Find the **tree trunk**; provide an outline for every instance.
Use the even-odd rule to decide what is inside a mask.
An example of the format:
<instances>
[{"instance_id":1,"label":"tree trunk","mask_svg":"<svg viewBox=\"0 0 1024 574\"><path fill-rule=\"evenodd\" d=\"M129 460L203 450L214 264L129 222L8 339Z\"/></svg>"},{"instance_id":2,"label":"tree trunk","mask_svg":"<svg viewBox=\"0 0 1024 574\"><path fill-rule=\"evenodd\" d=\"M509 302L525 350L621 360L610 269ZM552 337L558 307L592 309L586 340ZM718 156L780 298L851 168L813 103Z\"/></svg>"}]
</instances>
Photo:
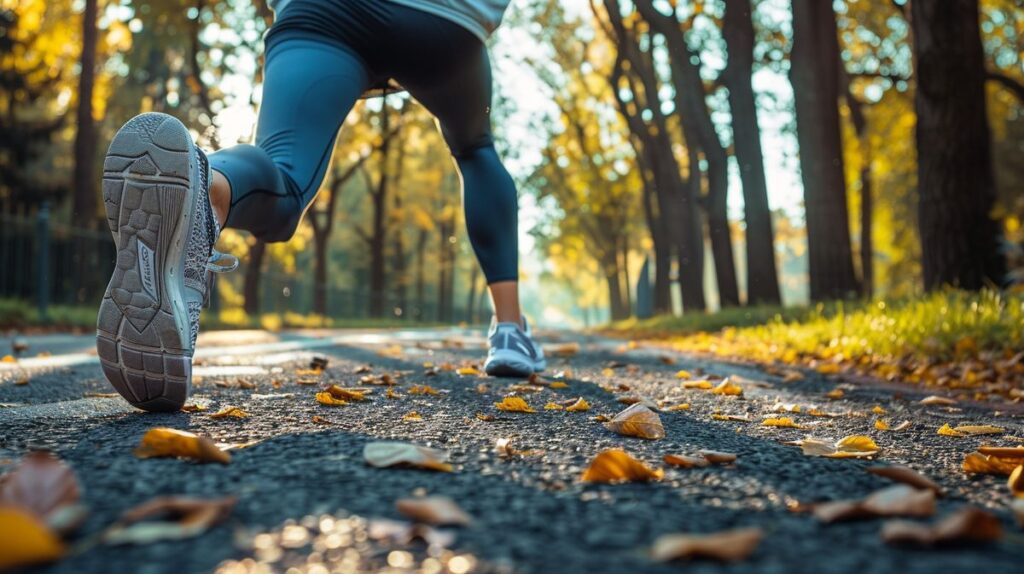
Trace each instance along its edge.
<instances>
[{"instance_id":1,"label":"tree trunk","mask_svg":"<svg viewBox=\"0 0 1024 574\"><path fill-rule=\"evenodd\" d=\"M257 241L249 247L248 261L244 277L243 293L244 301L243 305L246 314L252 317L257 317L261 314L260 293L262 270L266 247L266 243L262 241Z\"/></svg>"},{"instance_id":2,"label":"tree trunk","mask_svg":"<svg viewBox=\"0 0 1024 574\"><path fill-rule=\"evenodd\" d=\"M328 247L327 242L329 235L324 232L314 233L314 290L313 313L325 318L327 315L327 287Z\"/></svg>"},{"instance_id":3,"label":"tree trunk","mask_svg":"<svg viewBox=\"0 0 1024 574\"><path fill-rule=\"evenodd\" d=\"M475 324L475 313L478 281L479 279L480 269L478 265L474 265L471 272L467 300L467 306L465 316L465 321L470 324Z\"/></svg>"},{"instance_id":4,"label":"tree trunk","mask_svg":"<svg viewBox=\"0 0 1024 574\"><path fill-rule=\"evenodd\" d=\"M873 267L873 242L872 238L873 228L873 205L872 170L869 158L860 171L861 193L861 252L862 284L863 295L867 298L873 297L873 282L874 278Z\"/></svg>"},{"instance_id":5,"label":"tree trunk","mask_svg":"<svg viewBox=\"0 0 1024 574\"><path fill-rule=\"evenodd\" d=\"M414 319L421 321L425 319L425 307L426 303L425 290L426 281L425 272L425 251L427 244L428 234L426 230L420 228L418 239L416 245L415 265L416 283L415 287L416 307L414 313Z\"/></svg>"},{"instance_id":6,"label":"tree trunk","mask_svg":"<svg viewBox=\"0 0 1024 574\"><path fill-rule=\"evenodd\" d=\"M373 216L370 243L371 268L370 273L370 316L376 318L383 317L385 304L385 282L386 278L385 261L387 196L389 179L387 174L390 145L390 139L387 135L389 128L389 109L385 103L381 112L381 131L383 139L379 147L381 156L380 175L377 187L372 196L373 208Z\"/></svg>"},{"instance_id":7,"label":"tree trunk","mask_svg":"<svg viewBox=\"0 0 1024 574\"><path fill-rule=\"evenodd\" d=\"M652 311L656 314L668 314L672 312L670 271L671 263L671 243L667 235L663 219L656 214L653 204L655 200L653 188L654 184L650 180L650 168L644 163L642 148L638 145L634 145L638 166L641 172L644 186L642 193L645 218L653 245L655 269L655 274Z\"/></svg>"},{"instance_id":8,"label":"tree trunk","mask_svg":"<svg viewBox=\"0 0 1024 574\"><path fill-rule=\"evenodd\" d=\"M925 288L931 290L947 285L973 290L1002 283L1006 269L1005 259L999 252L1001 234L999 224L990 215L996 199L986 107L984 58L979 29L979 8L977 0L915 0L911 5L913 35L916 57L916 78L915 105L917 117L916 139L918 152L919 219Z\"/></svg>"},{"instance_id":9,"label":"tree trunk","mask_svg":"<svg viewBox=\"0 0 1024 574\"><path fill-rule=\"evenodd\" d=\"M806 214L811 300L818 301L847 298L859 291L853 265L845 178L840 131L839 102L839 52L835 16L831 2L816 0L793 0L793 42L790 77L793 85Z\"/></svg>"},{"instance_id":10,"label":"tree trunk","mask_svg":"<svg viewBox=\"0 0 1024 574\"><path fill-rule=\"evenodd\" d=\"M754 30L751 17L751 0L726 0L723 28L723 33L728 49L728 64L723 78L728 89L732 120L734 153L738 164L743 189L744 205L747 282L747 305L780 304L781 300L774 248L774 233L768 197L760 133L756 110L755 96L751 82L753 66Z\"/></svg>"},{"instance_id":11,"label":"tree trunk","mask_svg":"<svg viewBox=\"0 0 1024 574\"><path fill-rule=\"evenodd\" d=\"M77 108L76 113L77 128L74 142L73 203L73 216L79 222L91 228L98 224L95 178L96 150L96 129L93 113L92 101L94 92L97 45L97 0L85 0L82 25L82 49L80 59L80 70Z\"/></svg>"}]
</instances>

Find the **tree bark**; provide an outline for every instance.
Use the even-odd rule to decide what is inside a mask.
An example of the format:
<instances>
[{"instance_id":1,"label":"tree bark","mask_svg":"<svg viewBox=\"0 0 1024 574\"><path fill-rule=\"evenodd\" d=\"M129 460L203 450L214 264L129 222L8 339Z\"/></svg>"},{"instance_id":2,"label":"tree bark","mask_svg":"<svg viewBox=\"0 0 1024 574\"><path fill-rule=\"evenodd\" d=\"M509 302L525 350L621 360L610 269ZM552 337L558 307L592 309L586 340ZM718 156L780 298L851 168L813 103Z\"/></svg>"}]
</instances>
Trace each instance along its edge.
<instances>
[{"instance_id":1,"label":"tree bark","mask_svg":"<svg viewBox=\"0 0 1024 574\"><path fill-rule=\"evenodd\" d=\"M416 280L415 289L416 307L414 311L414 319L421 321L425 319L425 307L426 303L425 288L426 283L425 270L425 251L427 244L428 234L426 230L421 229L417 240L415 254L415 270Z\"/></svg>"},{"instance_id":2,"label":"tree bark","mask_svg":"<svg viewBox=\"0 0 1024 574\"><path fill-rule=\"evenodd\" d=\"M1007 265L999 250L1001 235L999 223L990 216L996 199L984 86L986 75L979 26L978 0L915 0L910 6L916 61L915 105L917 117L916 139L918 152L919 219L925 288L931 290L947 285L976 290L988 285L1001 285Z\"/></svg>"},{"instance_id":3,"label":"tree bark","mask_svg":"<svg viewBox=\"0 0 1024 574\"><path fill-rule=\"evenodd\" d=\"M249 247L248 260L244 277L243 293L244 301L243 306L246 314L252 317L258 317L261 312L260 290L263 264L266 248L266 243L262 241L257 241Z\"/></svg>"},{"instance_id":4,"label":"tree bark","mask_svg":"<svg viewBox=\"0 0 1024 574\"><path fill-rule=\"evenodd\" d=\"M85 0L82 24L82 45L77 108L76 113L77 128L74 142L73 201L73 216L90 228L99 224L97 209L95 177L96 153L96 127L93 115L92 99L94 91L98 33L97 26L98 0Z\"/></svg>"},{"instance_id":5,"label":"tree bark","mask_svg":"<svg viewBox=\"0 0 1024 574\"><path fill-rule=\"evenodd\" d=\"M759 125L756 113L756 101L751 79L753 71L754 30L751 15L751 0L726 0L723 28L723 34L728 48L728 64L723 79L729 92L729 102L732 115L733 143L743 189L747 280L747 304L781 304L781 299L775 255L772 216L769 203Z\"/></svg>"},{"instance_id":6,"label":"tree bark","mask_svg":"<svg viewBox=\"0 0 1024 574\"><path fill-rule=\"evenodd\" d=\"M846 187L840 132L839 101L839 52L835 16L831 2L816 0L793 0L793 42L790 77L793 85L806 214L811 300L818 301L847 298L859 291L853 265Z\"/></svg>"}]
</instances>

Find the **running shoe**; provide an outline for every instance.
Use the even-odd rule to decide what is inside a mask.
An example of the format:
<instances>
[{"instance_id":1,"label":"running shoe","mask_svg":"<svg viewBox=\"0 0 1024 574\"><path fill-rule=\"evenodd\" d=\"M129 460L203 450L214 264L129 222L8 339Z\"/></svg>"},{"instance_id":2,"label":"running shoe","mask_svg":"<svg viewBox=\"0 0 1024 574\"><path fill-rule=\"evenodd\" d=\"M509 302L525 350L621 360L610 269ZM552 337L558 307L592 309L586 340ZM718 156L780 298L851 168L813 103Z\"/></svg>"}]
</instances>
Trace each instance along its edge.
<instances>
[{"instance_id":1,"label":"running shoe","mask_svg":"<svg viewBox=\"0 0 1024 574\"><path fill-rule=\"evenodd\" d=\"M484 369L488 375L499 377L525 377L537 372L543 371L547 366L541 346L533 340L529 325L524 317L521 324L510 322L498 322L493 316L488 334L489 350Z\"/></svg>"},{"instance_id":2,"label":"running shoe","mask_svg":"<svg viewBox=\"0 0 1024 574\"><path fill-rule=\"evenodd\" d=\"M237 267L238 260L213 249L221 230L208 200L211 174L207 157L194 143L186 127L174 117L157 113L145 113L130 120L115 135L104 161L103 192L107 221L117 249L116 265L102 301L97 318L97 350L105 376L122 397L135 406L148 411L177 411L190 395L192 358L199 329L199 313L209 297L213 272L227 272Z\"/></svg>"}]
</instances>

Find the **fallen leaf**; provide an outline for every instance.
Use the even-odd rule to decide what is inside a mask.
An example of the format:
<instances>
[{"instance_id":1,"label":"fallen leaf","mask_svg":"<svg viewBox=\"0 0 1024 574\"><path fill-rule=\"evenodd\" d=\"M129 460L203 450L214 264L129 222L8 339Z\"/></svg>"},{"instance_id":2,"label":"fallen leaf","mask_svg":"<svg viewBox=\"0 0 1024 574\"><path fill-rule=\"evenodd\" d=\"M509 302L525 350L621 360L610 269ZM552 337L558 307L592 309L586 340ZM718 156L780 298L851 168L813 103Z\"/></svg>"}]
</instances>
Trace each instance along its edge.
<instances>
[{"instance_id":1,"label":"fallen leaf","mask_svg":"<svg viewBox=\"0 0 1024 574\"><path fill-rule=\"evenodd\" d=\"M726 562L738 562L746 559L754 552L764 536L764 532L759 528L742 528L708 534L668 534L657 537L651 549L651 559L660 562L697 558L706 558Z\"/></svg>"},{"instance_id":2,"label":"fallen leaf","mask_svg":"<svg viewBox=\"0 0 1024 574\"><path fill-rule=\"evenodd\" d=\"M783 383L790 383L800 381L805 379L804 375L797 371L786 371L783 377Z\"/></svg>"},{"instance_id":3,"label":"fallen leaf","mask_svg":"<svg viewBox=\"0 0 1024 574\"><path fill-rule=\"evenodd\" d=\"M777 403L771 407L772 412L781 413L792 413L797 414L801 413L802 409L800 405L795 403Z\"/></svg>"},{"instance_id":4,"label":"fallen leaf","mask_svg":"<svg viewBox=\"0 0 1024 574\"><path fill-rule=\"evenodd\" d=\"M474 367L464 367L456 369L456 373L461 376L478 376L482 373Z\"/></svg>"},{"instance_id":5,"label":"fallen leaf","mask_svg":"<svg viewBox=\"0 0 1024 574\"><path fill-rule=\"evenodd\" d=\"M9 355L4 355L0 361L0 362L5 363L13 363L17 362L17 359L12 355L7 354Z\"/></svg>"},{"instance_id":6,"label":"fallen leaf","mask_svg":"<svg viewBox=\"0 0 1024 574\"><path fill-rule=\"evenodd\" d=\"M423 417L419 413L415 411L411 411L402 417L402 420L406 422L418 422L423 421Z\"/></svg>"},{"instance_id":7,"label":"fallen leaf","mask_svg":"<svg viewBox=\"0 0 1024 574\"><path fill-rule=\"evenodd\" d=\"M428 385L414 385L407 390L408 394L413 395L438 395L440 394L437 390L432 387Z\"/></svg>"},{"instance_id":8,"label":"fallen leaf","mask_svg":"<svg viewBox=\"0 0 1024 574\"><path fill-rule=\"evenodd\" d=\"M36 516L30 512L20 508L0 506L0 570L6 571L10 569L55 561L65 555L65 547L59 538Z\"/></svg>"},{"instance_id":9,"label":"fallen leaf","mask_svg":"<svg viewBox=\"0 0 1024 574\"><path fill-rule=\"evenodd\" d=\"M790 428L806 428L797 424L789 417L778 417L776 418L767 418L762 421L762 426L768 426Z\"/></svg>"},{"instance_id":10,"label":"fallen leaf","mask_svg":"<svg viewBox=\"0 0 1024 574\"><path fill-rule=\"evenodd\" d=\"M439 526L463 526L471 523L471 517L456 504L452 499L441 496L430 496L432 497L400 499L396 503L396 510L416 522Z\"/></svg>"},{"instance_id":11,"label":"fallen leaf","mask_svg":"<svg viewBox=\"0 0 1024 574\"><path fill-rule=\"evenodd\" d=\"M604 483L660 480L665 473L660 469L651 469L621 449L609 449L597 454L579 479L584 482L604 482Z\"/></svg>"},{"instance_id":12,"label":"fallen leaf","mask_svg":"<svg viewBox=\"0 0 1024 574\"><path fill-rule=\"evenodd\" d=\"M689 371L685 370L680 370L675 373L676 378L681 379L691 379L692 375Z\"/></svg>"},{"instance_id":13,"label":"fallen leaf","mask_svg":"<svg viewBox=\"0 0 1024 574\"><path fill-rule=\"evenodd\" d=\"M821 374L830 375L839 373L841 369L840 365L835 363L828 363L826 364L820 365L815 369Z\"/></svg>"},{"instance_id":14,"label":"fallen leaf","mask_svg":"<svg viewBox=\"0 0 1024 574\"><path fill-rule=\"evenodd\" d=\"M805 455L812 456L819 456L831 458L860 458L873 456L879 452L879 447L870 437L859 435L851 435L833 443L826 442L818 439L809 438L793 443L801 447Z\"/></svg>"},{"instance_id":15,"label":"fallen leaf","mask_svg":"<svg viewBox=\"0 0 1024 574\"><path fill-rule=\"evenodd\" d=\"M977 449L979 453L1004 458L1019 458L1024 459L1024 447L1004 447L982 446Z\"/></svg>"},{"instance_id":16,"label":"fallen leaf","mask_svg":"<svg viewBox=\"0 0 1024 574\"><path fill-rule=\"evenodd\" d=\"M26 376L21 376L16 380L14 381L14 385L19 386L23 386L28 384L30 379Z\"/></svg>"},{"instance_id":17,"label":"fallen leaf","mask_svg":"<svg viewBox=\"0 0 1024 574\"><path fill-rule=\"evenodd\" d=\"M943 546L953 544L978 543L995 541L1002 537L1002 528L1000 520L996 516L978 508L967 507L953 513L937 523L930 525L898 520L884 523L881 532L882 541L891 544L913 544L929 546Z\"/></svg>"},{"instance_id":18,"label":"fallen leaf","mask_svg":"<svg viewBox=\"0 0 1024 574\"><path fill-rule=\"evenodd\" d=\"M934 395L923 398L918 404L936 406L934 405L947 406L951 406L957 404L955 400L950 398Z\"/></svg>"},{"instance_id":19,"label":"fallen leaf","mask_svg":"<svg viewBox=\"0 0 1024 574\"><path fill-rule=\"evenodd\" d=\"M580 344L576 342L572 342L554 346L550 346L546 347L546 351L549 355L566 357L576 355L580 350Z\"/></svg>"},{"instance_id":20,"label":"fallen leaf","mask_svg":"<svg viewBox=\"0 0 1024 574\"><path fill-rule=\"evenodd\" d=\"M571 412L582 412L590 410L590 405L584 398L580 397L572 404L566 407L565 406L565 410Z\"/></svg>"},{"instance_id":21,"label":"fallen leaf","mask_svg":"<svg viewBox=\"0 0 1024 574\"><path fill-rule=\"evenodd\" d=\"M336 398L328 391L325 391L316 393L315 397L318 403L327 406L343 406L348 404L348 402L344 400Z\"/></svg>"},{"instance_id":22,"label":"fallen leaf","mask_svg":"<svg viewBox=\"0 0 1024 574\"><path fill-rule=\"evenodd\" d=\"M512 438L501 438L496 441L495 449L501 457L524 456L533 456L542 455L544 451L538 450L519 450L512 447Z\"/></svg>"},{"instance_id":23,"label":"fallen leaf","mask_svg":"<svg viewBox=\"0 0 1024 574\"><path fill-rule=\"evenodd\" d=\"M1024 498L1024 465L1019 465L1011 473L1008 480L1007 485L1011 492L1015 497Z\"/></svg>"},{"instance_id":24,"label":"fallen leaf","mask_svg":"<svg viewBox=\"0 0 1024 574\"><path fill-rule=\"evenodd\" d=\"M187 404L182 406L181 411L192 413L205 411L209 408L207 405L197 404Z\"/></svg>"},{"instance_id":25,"label":"fallen leaf","mask_svg":"<svg viewBox=\"0 0 1024 574\"><path fill-rule=\"evenodd\" d=\"M966 455L962 465L963 472L974 474L992 474L1009 476L1014 470L1018 466L1023 463L1021 458L1009 458L983 454L980 452L973 452Z\"/></svg>"},{"instance_id":26,"label":"fallen leaf","mask_svg":"<svg viewBox=\"0 0 1024 574\"><path fill-rule=\"evenodd\" d=\"M682 388L688 389L692 389L709 390L713 388L712 382L705 380L700 380L698 381L686 381L681 384Z\"/></svg>"},{"instance_id":27,"label":"fallen leaf","mask_svg":"<svg viewBox=\"0 0 1024 574\"><path fill-rule=\"evenodd\" d=\"M892 430L888 423L881 419L877 419L874 424L876 430L885 431Z\"/></svg>"},{"instance_id":28,"label":"fallen leaf","mask_svg":"<svg viewBox=\"0 0 1024 574\"><path fill-rule=\"evenodd\" d=\"M314 415L311 420L315 423L320 424L335 424L333 423L327 419L318 415Z\"/></svg>"},{"instance_id":29,"label":"fallen leaf","mask_svg":"<svg viewBox=\"0 0 1024 574\"><path fill-rule=\"evenodd\" d=\"M313 356L310 361L310 369L314 369L320 371L326 370L328 366L329 362L329 358L322 356Z\"/></svg>"},{"instance_id":30,"label":"fallen leaf","mask_svg":"<svg viewBox=\"0 0 1024 574\"><path fill-rule=\"evenodd\" d=\"M181 496L168 496L155 498L128 511L113 525L101 534L101 539L108 544L147 544L167 540L180 540L198 536L226 518L234 507L236 501L234 497L215 499L203 499Z\"/></svg>"},{"instance_id":31,"label":"fallen leaf","mask_svg":"<svg viewBox=\"0 0 1024 574\"><path fill-rule=\"evenodd\" d=\"M401 466L448 472L452 472L452 466L447 462L449 457L448 453L444 451L402 442L379 441L367 443L364 448L364 460L371 466L380 468L396 466Z\"/></svg>"},{"instance_id":32,"label":"fallen leaf","mask_svg":"<svg viewBox=\"0 0 1024 574\"><path fill-rule=\"evenodd\" d=\"M663 410L671 412L679 411L690 410L691 406L689 403L682 403L664 408Z\"/></svg>"},{"instance_id":33,"label":"fallen leaf","mask_svg":"<svg viewBox=\"0 0 1024 574\"><path fill-rule=\"evenodd\" d=\"M520 397L509 396L511 397L506 397L500 402L494 404L498 410L509 412L536 413L536 411L530 407L526 401Z\"/></svg>"},{"instance_id":34,"label":"fallen leaf","mask_svg":"<svg viewBox=\"0 0 1024 574\"><path fill-rule=\"evenodd\" d=\"M1006 432L1004 428L988 425L958 425L954 430L965 435L1001 434Z\"/></svg>"},{"instance_id":35,"label":"fallen leaf","mask_svg":"<svg viewBox=\"0 0 1024 574\"><path fill-rule=\"evenodd\" d=\"M390 399L400 399L404 396L395 391L394 388L389 386L386 390L385 398Z\"/></svg>"},{"instance_id":36,"label":"fallen leaf","mask_svg":"<svg viewBox=\"0 0 1024 574\"><path fill-rule=\"evenodd\" d=\"M159 427L151 429L144 434L139 446L132 452L140 458L177 457L190 458L200 462L217 462L223 464L228 464L231 458L229 454L217 446L210 438L175 429Z\"/></svg>"},{"instance_id":37,"label":"fallen leaf","mask_svg":"<svg viewBox=\"0 0 1024 574\"><path fill-rule=\"evenodd\" d=\"M554 389L564 389L569 387L569 386L566 382L556 381L549 384L549 388Z\"/></svg>"},{"instance_id":38,"label":"fallen leaf","mask_svg":"<svg viewBox=\"0 0 1024 574\"><path fill-rule=\"evenodd\" d=\"M822 503L813 506L812 512L819 521L829 523L875 517L896 516L911 516L920 517L933 515L935 511L935 492L931 490L919 490L911 486L900 484L876 491L862 500L845 500Z\"/></svg>"},{"instance_id":39,"label":"fallen leaf","mask_svg":"<svg viewBox=\"0 0 1024 574\"><path fill-rule=\"evenodd\" d=\"M249 413L238 407L227 406L215 413L208 416L211 418L221 419L226 418L246 418L250 416Z\"/></svg>"},{"instance_id":40,"label":"fallen leaf","mask_svg":"<svg viewBox=\"0 0 1024 574\"><path fill-rule=\"evenodd\" d=\"M725 415L718 413L713 413L710 417L714 420L724 421L747 422L753 422L753 419L747 416L733 415Z\"/></svg>"},{"instance_id":41,"label":"fallen leaf","mask_svg":"<svg viewBox=\"0 0 1024 574\"><path fill-rule=\"evenodd\" d=\"M606 422L612 419L610 417L606 415L601 414L593 417L593 420L597 422Z\"/></svg>"},{"instance_id":42,"label":"fallen leaf","mask_svg":"<svg viewBox=\"0 0 1024 574\"><path fill-rule=\"evenodd\" d=\"M564 410L562 409L566 408L559 404L552 402L548 402L544 407L545 410Z\"/></svg>"},{"instance_id":43,"label":"fallen leaf","mask_svg":"<svg viewBox=\"0 0 1024 574\"><path fill-rule=\"evenodd\" d=\"M635 404L622 411L603 425L608 429L621 435L655 440L665 438L665 432L659 416L654 412L642 404Z\"/></svg>"},{"instance_id":44,"label":"fallen leaf","mask_svg":"<svg viewBox=\"0 0 1024 574\"><path fill-rule=\"evenodd\" d=\"M491 422L497 419L492 415L485 414L483 413L477 413L476 416L477 419L486 422Z\"/></svg>"},{"instance_id":45,"label":"fallen leaf","mask_svg":"<svg viewBox=\"0 0 1024 574\"><path fill-rule=\"evenodd\" d=\"M729 378L726 378L718 385L711 389L711 393L719 395L736 396L740 396L744 393L742 387L731 382Z\"/></svg>"},{"instance_id":46,"label":"fallen leaf","mask_svg":"<svg viewBox=\"0 0 1024 574\"><path fill-rule=\"evenodd\" d=\"M370 539L382 542L390 546L406 547L420 540L429 547L447 548L454 544L456 537L455 532L451 530L438 530L422 524L413 524L408 522L379 519L373 519L367 523L367 534Z\"/></svg>"},{"instance_id":47,"label":"fallen leaf","mask_svg":"<svg viewBox=\"0 0 1024 574\"><path fill-rule=\"evenodd\" d=\"M663 461L668 464L685 468L695 468L706 467L710 465L710 463L705 457L693 457L691 456L670 454L663 457Z\"/></svg>"},{"instance_id":48,"label":"fallen leaf","mask_svg":"<svg viewBox=\"0 0 1024 574\"><path fill-rule=\"evenodd\" d=\"M368 399L366 397L367 391L340 387L333 384L325 390L336 399L339 399L345 401L364 401Z\"/></svg>"},{"instance_id":49,"label":"fallen leaf","mask_svg":"<svg viewBox=\"0 0 1024 574\"><path fill-rule=\"evenodd\" d=\"M909 485L919 489L932 490L937 496L942 496L943 492L942 488L932 480L926 476L906 466L895 465L891 466L873 466L866 469L869 473Z\"/></svg>"},{"instance_id":50,"label":"fallen leaf","mask_svg":"<svg viewBox=\"0 0 1024 574\"><path fill-rule=\"evenodd\" d=\"M80 491L77 479L69 466L49 452L37 451L25 455L14 469L0 477L0 507L15 507L33 515L53 529L64 532L73 530L84 517L84 509L79 504Z\"/></svg>"},{"instance_id":51,"label":"fallen leaf","mask_svg":"<svg viewBox=\"0 0 1024 574\"><path fill-rule=\"evenodd\" d=\"M830 399L840 399L844 397L845 393L843 389L837 388L828 392L825 396Z\"/></svg>"},{"instance_id":52,"label":"fallen leaf","mask_svg":"<svg viewBox=\"0 0 1024 574\"><path fill-rule=\"evenodd\" d=\"M716 464L729 464L735 462L738 456L734 454L710 450L700 450L698 453L711 463Z\"/></svg>"},{"instance_id":53,"label":"fallen leaf","mask_svg":"<svg viewBox=\"0 0 1024 574\"><path fill-rule=\"evenodd\" d=\"M871 410L872 413L881 415L886 413L885 409L879 405L875 405Z\"/></svg>"}]
</instances>

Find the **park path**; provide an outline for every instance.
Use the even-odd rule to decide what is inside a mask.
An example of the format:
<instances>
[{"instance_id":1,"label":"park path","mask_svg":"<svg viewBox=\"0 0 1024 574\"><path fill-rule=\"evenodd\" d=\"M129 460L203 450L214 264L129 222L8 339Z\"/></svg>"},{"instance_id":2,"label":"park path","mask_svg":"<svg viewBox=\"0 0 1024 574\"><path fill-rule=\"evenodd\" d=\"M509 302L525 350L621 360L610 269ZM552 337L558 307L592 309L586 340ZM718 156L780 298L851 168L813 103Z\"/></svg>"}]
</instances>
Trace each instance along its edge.
<instances>
[{"instance_id":1,"label":"park path","mask_svg":"<svg viewBox=\"0 0 1024 574\"><path fill-rule=\"evenodd\" d=\"M493 407L521 381L497 380L424 365L464 367L480 364L485 339L477 330L435 330L206 333L201 340L193 402L209 407L204 413L142 414L114 396L103 380L88 337L33 338L31 359L0 366L0 472L9 469L30 449L50 448L75 469L91 513L80 534L86 540L133 506L158 495L238 496L238 503L227 522L194 539L137 546L91 546L39 572L141 572L276 571L365 571L382 567L512 572L751 572L870 572L1015 571L1024 555L1024 537L1010 519L1005 478L967 476L959 469L964 455L982 444L1021 445L1024 421L1019 414L981 405L922 406L923 388L866 385L808 372L797 381L748 367L677 355L659 348L561 332L545 333L549 349L573 351L551 359L546 378L568 385L521 394L537 413L505 413ZM878 519L823 525L807 514L791 512L792 504L863 497L891 483L863 470L879 462L909 465L938 481L948 494L937 503L939 517L969 504L998 513L1008 533L1000 543L938 550L904 549L883 544ZM400 519L394 501L423 493L449 496L474 518L472 524L430 548L415 544L392 547L371 538L368 530ZM745 526L760 526L766 535L756 552L742 564L651 562L646 551L657 536L672 532L711 532ZM611 485L583 484L577 479L598 451L620 447L649 465L662 467L662 456L708 449L738 454L736 465L691 469L668 468L661 482ZM252 445L235 452L229 465L203 465L172 459L137 459L131 452L148 428L172 427L210 436L219 442ZM362 461L363 446L374 439L408 441L448 450L456 470L452 473L370 468ZM667 437L653 442L618 436L592 418L621 411L623 396L641 395L663 404L689 403L689 410L660 413ZM387 399L379 386L368 400L330 409L313 400L317 386L297 384L313 356L326 357L329 366L314 382L356 387L367 373L395 375L400 399ZM810 436L835 439L852 434L871 435L882 449L876 461L810 458L786 442ZM682 388L676 374L683 369L695 376L730 377L744 389L742 398ZM967 423L1001 426L1003 436L947 437L935 432L941 425ZM760 420L780 404L802 404L802 414L789 414L803 429L762 426ZM541 409L544 404L582 397L592 406L588 413ZM225 406L239 406L252 416L242 419L213 419L207 415ZM507 457L495 452L495 441L505 438L532 455ZM876 418L913 424L900 432L876 431ZM805 416L811 407L844 415L832 418ZM414 385L430 385L438 395L409 394ZM403 420L414 410L422 421ZM715 420L726 415L750 420Z\"/></svg>"}]
</instances>

